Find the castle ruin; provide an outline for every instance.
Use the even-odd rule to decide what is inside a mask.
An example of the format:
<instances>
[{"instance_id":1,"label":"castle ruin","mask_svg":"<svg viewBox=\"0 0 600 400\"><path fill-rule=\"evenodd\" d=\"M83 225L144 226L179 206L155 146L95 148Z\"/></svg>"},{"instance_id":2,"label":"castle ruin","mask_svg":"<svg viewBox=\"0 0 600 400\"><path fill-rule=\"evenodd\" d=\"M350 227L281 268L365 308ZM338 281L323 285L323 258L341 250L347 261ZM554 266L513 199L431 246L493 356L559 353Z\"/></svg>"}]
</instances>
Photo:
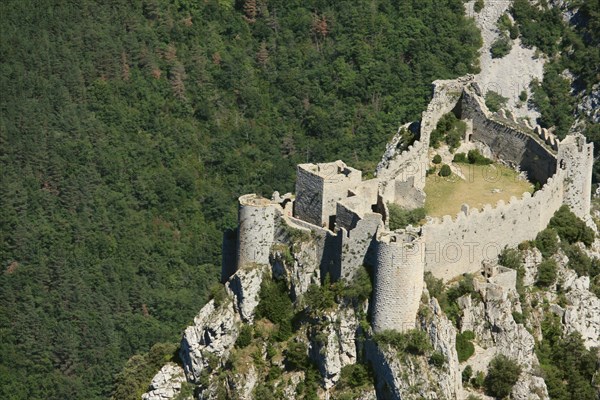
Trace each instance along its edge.
<instances>
[{"instance_id":1,"label":"castle ruin","mask_svg":"<svg viewBox=\"0 0 600 400\"><path fill-rule=\"evenodd\" d=\"M282 197L276 192L270 201L253 194L239 197L239 225L236 243L223 248L237 248L236 261L223 262L222 279L227 280L236 270L258 264L269 264L273 245L285 241L284 231L291 229L309 233L317 249L313 261L319 265L322 277L329 273L332 280L344 279L351 280L358 269L365 264L371 266L374 277L372 305L372 323L375 333L389 329L404 331L413 328L423 287L424 272L429 271L436 277L447 281L463 274L481 271L485 262L496 259L500 250L535 238L562 204L567 204L579 218L589 219L593 147L581 134L570 135L560 141L546 129L520 123L501 112L496 114L490 112L485 105L480 91L470 75L454 80L434 82L434 96L421 120L419 139L402 153L396 152L400 134L389 143L373 179L362 180L362 173L340 161L327 163L298 165L295 198L289 194ZM476 209L464 205L456 216L447 215L440 219L428 217L422 226L390 231L388 203L394 203L408 209L423 206L426 171L429 165L429 139L440 118L450 111L468 123L466 141L483 143L490 149L493 157L527 173L528 178L543 185L533 194L526 192L521 197Z\"/></svg>"}]
</instances>

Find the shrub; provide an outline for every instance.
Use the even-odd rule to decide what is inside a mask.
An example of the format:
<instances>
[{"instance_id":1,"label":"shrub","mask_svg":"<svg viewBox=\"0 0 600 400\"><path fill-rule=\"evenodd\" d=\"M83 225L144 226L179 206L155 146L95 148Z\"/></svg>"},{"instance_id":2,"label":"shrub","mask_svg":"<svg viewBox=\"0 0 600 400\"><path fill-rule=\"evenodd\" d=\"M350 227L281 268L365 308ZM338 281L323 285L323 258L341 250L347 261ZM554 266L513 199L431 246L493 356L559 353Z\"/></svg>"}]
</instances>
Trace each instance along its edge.
<instances>
[{"instance_id":1,"label":"shrub","mask_svg":"<svg viewBox=\"0 0 600 400\"><path fill-rule=\"evenodd\" d=\"M571 244L581 241L588 247L591 245L594 239L594 231L590 228L586 226L584 222L580 219L572 212L570 210L567 205L562 205L555 213L551 219L548 226L555 229L561 239Z\"/></svg>"},{"instance_id":2,"label":"shrub","mask_svg":"<svg viewBox=\"0 0 600 400\"><path fill-rule=\"evenodd\" d=\"M509 54L512 48L512 44L509 38L503 35L491 44L490 51L492 58L501 58Z\"/></svg>"},{"instance_id":3,"label":"shrub","mask_svg":"<svg viewBox=\"0 0 600 400\"><path fill-rule=\"evenodd\" d=\"M575 245L566 245L562 247L564 251L569 260L567 266L572 269L580 276L593 276L598 273L594 273L592 266L593 266L592 260L582 249Z\"/></svg>"},{"instance_id":4,"label":"shrub","mask_svg":"<svg viewBox=\"0 0 600 400\"><path fill-rule=\"evenodd\" d=\"M528 97L527 92L528 91L524 90L519 94L519 100L524 102L526 101Z\"/></svg>"},{"instance_id":5,"label":"shrub","mask_svg":"<svg viewBox=\"0 0 600 400\"><path fill-rule=\"evenodd\" d=\"M261 285L261 289L259 293L259 303L256 309L256 314L258 318L266 318L278 325L278 330L275 335L275 339L279 341L283 341L290 337L292 333L292 327L291 322L293 315L293 308L292 303L288 295L288 291L284 281L277 282L269 279L264 279Z\"/></svg>"},{"instance_id":6,"label":"shrub","mask_svg":"<svg viewBox=\"0 0 600 400\"><path fill-rule=\"evenodd\" d=\"M214 303L215 307L218 307L223 304L223 303L227 297L224 285L223 285L219 283L215 283L210 287L209 292L209 298L214 300Z\"/></svg>"},{"instance_id":7,"label":"shrub","mask_svg":"<svg viewBox=\"0 0 600 400\"><path fill-rule=\"evenodd\" d=\"M497 398L504 398L510 394L522 371L520 366L514 361L503 355L497 355L491 361L488 369L488 373L485 379L485 383L486 393Z\"/></svg>"},{"instance_id":8,"label":"shrub","mask_svg":"<svg viewBox=\"0 0 600 400\"><path fill-rule=\"evenodd\" d=\"M438 154L436 154L433 158L432 162L435 164L440 164L442 161L442 159L440 155Z\"/></svg>"},{"instance_id":9,"label":"shrub","mask_svg":"<svg viewBox=\"0 0 600 400\"><path fill-rule=\"evenodd\" d=\"M364 386L371 383L372 380L370 374L365 365L361 364L351 364L342 368L340 374L340 379L337 385L341 388L349 387L352 388L356 388Z\"/></svg>"},{"instance_id":10,"label":"shrub","mask_svg":"<svg viewBox=\"0 0 600 400\"><path fill-rule=\"evenodd\" d=\"M463 362L469 359L473 355L475 350L472 342L470 341L474 339L474 333L471 331L465 331L465 332L457 334L456 339L456 348L459 362Z\"/></svg>"},{"instance_id":11,"label":"shrub","mask_svg":"<svg viewBox=\"0 0 600 400\"><path fill-rule=\"evenodd\" d=\"M446 142L449 146L451 151L460 145L460 143L466 132L466 123L458 119L454 114L450 112L442 116L438 122L435 129L432 132L430 136L430 146L434 148L438 148L442 140Z\"/></svg>"},{"instance_id":12,"label":"shrub","mask_svg":"<svg viewBox=\"0 0 600 400\"><path fill-rule=\"evenodd\" d=\"M351 283L343 287L342 294L345 298L361 302L370 298L372 290L372 283L370 274L366 266L361 267L363 268L359 268Z\"/></svg>"},{"instance_id":13,"label":"shrub","mask_svg":"<svg viewBox=\"0 0 600 400\"><path fill-rule=\"evenodd\" d=\"M456 153L453 158L453 162L462 163L466 163L467 161L467 157L465 153Z\"/></svg>"},{"instance_id":14,"label":"shrub","mask_svg":"<svg viewBox=\"0 0 600 400\"><path fill-rule=\"evenodd\" d=\"M488 165L492 163L492 160L489 159L484 156L476 149L471 149L473 150L469 150L467 157L469 163L479 165Z\"/></svg>"},{"instance_id":15,"label":"shrub","mask_svg":"<svg viewBox=\"0 0 600 400\"><path fill-rule=\"evenodd\" d=\"M336 305L334 292L330 289L329 276L328 274L323 285L313 284L310 285L307 291L304 295L304 299L305 303L309 309L313 312L321 311L333 308Z\"/></svg>"},{"instance_id":16,"label":"shrub","mask_svg":"<svg viewBox=\"0 0 600 400\"><path fill-rule=\"evenodd\" d=\"M499 264L506 267L517 270L523 268L523 261L521 253L516 249L509 248L505 248L499 255Z\"/></svg>"},{"instance_id":17,"label":"shrub","mask_svg":"<svg viewBox=\"0 0 600 400\"><path fill-rule=\"evenodd\" d=\"M244 348L248 346L251 342L252 340L252 326L248 325L243 325L241 328L240 332L237 339L235 343L235 346L239 348Z\"/></svg>"},{"instance_id":18,"label":"shrub","mask_svg":"<svg viewBox=\"0 0 600 400\"><path fill-rule=\"evenodd\" d=\"M559 247L558 242L557 234L555 230L551 228L546 228L538 233L535 240L535 246L539 249L545 259L555 254Z\"/></svg>"},{"instance_id":19,"label":"shrub","mask_svg":"<svg viewBox=\"0 0 600 400\"><path fill-rule=\"evenodd\" d=\"M440 169L439 174L440 176L445 177L450 176L451 174L451 169L447 164L443 164Z\"/></svg>"},{"instance_id":20,"label":"shrub","mask_svg":"<svg viewBox=\"0 0 600 400\"><path fill-rule=\"evenodd\" d=\"M463 371L462 372L462 382L465 383L469 382L472 376L473 371L471 365L467 365Z\"/></svg>"},{"instance_id":21,"label":"shrub","mask_svg":"<svg viewBox=\"0 0 600 400\"><path fill-rule=\"evenodd\" d=\"M485 103L488 108L491 112L498 112L501 108L505 106L508 100L509 99L501 95L494 91L491 90L486 93L485 98Z\"/></svg>"},{"instance_id":22,"label":"shrub","mask_svg":"<svg viewBox=\"0 0 600 400\"><path fill-rule=\"evenodd\" d=\"M422 355L431 350L431 345L426 332L416 329L415 329L402 333L391 330L387 330L377 333L373 336L373 340L380 345L389 345L396 349L399 352L404 353L404 352L417 355Z\"/></svg>"},{"instance_id":23,"label":"shrub","mask_svg":"<svg viewBox=\"0 0 600 400\"><path fill-rule=\"evenodd\" d=\"M471 385L475 388L477 389L482 388L485 382L485 374L481 371L479 371L476 376L471 379Z\"/></svg>"},{"instance_id":24,"label":"shrub","mask_svg":"<svg viewBox=\"0 0 600 400\"><path fill-rule=\"evenodd\" d=\"M286 369L291 370L295 370L302 371L307 368L309 364L309 360L307 354L307 349L306 345L302 342L292 342L288 344L288 348L284 351Z\"/></svg>"},{"instance_id":25,"label":"shrub","mask_svg":"<svg viewBox=\"0 0 600 400\"><path fill-rule=\"evenodd\" d=\"M523 314L515 311L516 312L512 312L513 319L514 319L517 324L521 324L523 323L525 319Z\"/></svg>"},{"instance_id":26,"label":"shrub","mask_svg":"<svg viewBox=\"0 0 600 400\"><path fill-rule=\"evenodd\" d=\"M476 0L474 4L474 11L478 13L484 8L484 0Z\"/></svg>"},{"instance_id":27,"label":"shrub","mask_svg":"<svg viewBox=\"0 0 600 400\"><path fill-rule=\"evenodd\" d=\"M545 259L538 267L538 275L536 283L537 286L545 287L549 287L556 281L557 273L557 265L555 259Z\"/></svg>"},{"instance_id":28,"label":"shrub","mask_svg":"<svg viewBox=\"0 0 600 400\"><path fill-rule=\"evenodd\" d=\"M421 220L425 218L426 213L424 208L418 208L410 210L405 209L394 203L388 203L389 217L389 225L391 230L401 229L411 224L416 226Z\"/></svg>"},{"instance_id":29,"label":"shrub","mask_svg":"<svg viewBox=\"0 0 600 400\"><path fill-rule=\"evenodd\" d=\"M438 368L442 368L443 366L446 362L447 361L445 356L441 352L435 351L431 356L429 360L429 362L433 365Z\"/></svg>"}]
</instances>

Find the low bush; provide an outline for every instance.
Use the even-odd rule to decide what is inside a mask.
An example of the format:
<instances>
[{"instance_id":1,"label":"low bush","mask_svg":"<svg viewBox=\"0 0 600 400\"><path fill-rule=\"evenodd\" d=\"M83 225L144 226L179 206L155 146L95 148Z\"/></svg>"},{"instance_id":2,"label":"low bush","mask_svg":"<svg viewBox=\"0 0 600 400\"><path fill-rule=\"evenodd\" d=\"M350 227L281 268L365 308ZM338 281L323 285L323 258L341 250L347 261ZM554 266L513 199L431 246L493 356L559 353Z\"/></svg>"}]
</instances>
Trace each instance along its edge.
<instances>
[{"instance_id":1,"label":"low bush","mask_svg":"<svg viewBox=\"0 0 600 400\"><path fill-rule=\"evenodd\" d=\"M456 153L453 158L453 162L462 163L464 163L468 162L467 157L465 153Z\"/></svg>"},{"instance_id":2,"label":"low bush","mask_svg":"<svg viewBox=\"0 0 600 400\"><path fill-rule=\"evenodd\" d=\"M442 368L444 364L445 364L447 360L445 356L441 352L435 351L431 356L429 360L429 362L433 365L438 368Z\"/></svg>"},{"instance_id":3,"label":"low bush","mask_svg":"<svg viewBox=\"0 0 600 400\"><path fill-rule=\"evenodd\" d=\"M491 112L498 112L501 108L505 106L508 100L509 99L494 91L491 90L486 93L485 98L485 103L488 108Z\"/></svg>"},{"instance_id":4,"label":"low bush","mask_svg":"<svg viewBox=\"0 0 600 400\"><path fill-rule=\"evenodd\" d=\"M559 247L558 242L558 238L557 234L555 230L551 228L546 228L538 233L535 240L535 245L541 252L543 257L547 258L555 254Z\"/></svg>"},{"instance_id":5,"label":"low bush","mask_svg":"<svg viewBox=\"0 0 600 400\"><path fill-rule=\"evenodd\" d=\"M235 346L239 348L245 348L251 343L253 335L253 331L252 326L248 325L243 325L240 330L240 332L237 339L235 343Z\"/></svg>"},{"instance_id":6,"label":"low bush","mask_svg":"<svg viewBox=\"0 0 600 400\"><path fill-rule=\"evenodd\" d=\"M370 373L366 367L362 364L351 364L342 368L340 374L340 379L336 386L340 388L356 388L368 385L368 384L372 383L372 378Z\"/></svg>"},{"instance_id":7,"label":"low bush","mask_svg":"<svg viewBox=\"0 0 600 400\"><path fill-rule=\"evenodd\" d=\"M373 336L373 340L379 345L389 345L401 353L408 353L416 355L422 355L431 350L432 347L426 332L416 329L415 329L402 333L392 330L388 330L378 333Z\"/></svg>"},{"instance_id":8,"label":"low bush","mask_svg":"<svg viewBox=\"0 0 600 400\"><path fill-rule=\"evenodd\" d=\"M438 154L436 154L433 158L432 162L435 164L440 164L442 161L442 159L440 155Z\"/></svg>"},{"instance_id":9,"label":"low bush","mask_svg":"<svg viewBox=\"0 0 600 400\"><path fill-rule=\"evenodd\" d=\"M396 204L392 203L388 203L389 217L389 226L391 230L402 229L409 225L415 225L419 224L421 220L425 218L426 213L424 208L418 208L410 210L405 209Z\"/></svg>"},{"instance_id":10,"label":"low bush","mask_svg":"<svg viewBox=\"0 0 600 400\"><path fill-rule=\"evenodd\" d=\"M470 380L472 376L473 372L471 365L467 365L462 372L462 382L464 383L468 383Z\"/></svg>"},{"instance_id":11,"label":"low bush","mask_svg":"<svg viewBox=\"0 0 600 400\"><path fill-rule=\"evenodd\" d=\"M490 51L492 58L501 58L509 54L512 48L512 43L510 39L506 36L502 35L502 36L492 43Z\"/></svg>"},{"instance_id":12,"label":"low bush","mask_svg":"<svg viewBox=\"0 0 600 400\"><path fill-rule=\"evenodd\" d=\"M484 0L476 0L474 4L474 10L477 14L478 13L484 8Z\"/></svg>"},{"instance_id":13,"label":"low bush","mask_svg":"<svg viewBox=\"0 0 600 400\"><path fill-rule=\"evenodd\" d=\"M542 261L538 267L538 273L537 278L536 285L542 287L548 287L554 284L556 280L557 274L557 262L553 259L547 259Z\"/></svg>"},{"instance_id":14,"label":"low bush","mask_svg":"<svg viewBox=\"0 0 600 400\"><path fill-rule=\"evenodd\" d=\"M474 353L475 349L473 343L471 342L474 338L474 333L471 331L465 331L465 332L457 334L456 339L456 348L459 362L463 362L469 359Z\"/></svg>"},{"instance_id":15,"label":"low bush","mask_svg":"<svg viewBox=\"0 0 600 400\"><path fill-rule=\"evenodd\" d=\"M488 373L484 381L486 392L487 394L501 399L507 397L511 392L513 387L518 380L522 370L518 363L511 359L503 355L496 355L489 364Z\"/></svg>"},{"instance_id":16,"label":"low bush","mask_svg":"<svg viewBox=\"0 0 600 400\"><path fill-rule=\"evenodd\" d=\"M567 267L572 269L580 276L595 276L598 272L594 270L592 260L582 249L575 245L564 245L563 248L564 251L569 260L567 266Z\"/></svg>"},{"instance_id":17,"label":"low bush","mask_svg":"<svg viewBox=\"0 0 600 400\"><path fill-rule=\"evenodd\" d=\"M471 149L473 150L469 150L467 157L469 163L477 165L487 165L492 164L492 160L489 159L484 156L476 149Z\"/></svg>"},{"instance_id":18,"label":"low bush","mask_svg":"<svg viewBox=\"0 0 600 400\"><path fill-rule=\"evenodd\" d=\"M443 164L440 169L439 174L439 175L443 177L447 177L451 175L451 169L447 164Z\"/></svg>"},{"instance_id":19,"label":"low bush","mask_svg":"<svg viewBox=\"0 0 600 400\"><path fill-rule=\"evenodd\" d=\"M595 235L593 230L590 228L569 209L567 205L563 205L555 213L551 219L548 226L556 231L561 239L571 244L578 242L582 242L588 247L592 244Z\"/></svg>"},{"instance_id":20,"label":"low bush","mask_svg":"<svg viewBox=\"0 0 600 400\"><path fill-rule=\"evenodd\" d=\"M256 309L256 314L257 318L266 318L279 326L274 338L279 341L283 341L288 339L292 333L293 306L288 294L287 288L284 281L275 281L268 279L264 279L259 293L259 303Z\"/></svg>"}]
</instances>

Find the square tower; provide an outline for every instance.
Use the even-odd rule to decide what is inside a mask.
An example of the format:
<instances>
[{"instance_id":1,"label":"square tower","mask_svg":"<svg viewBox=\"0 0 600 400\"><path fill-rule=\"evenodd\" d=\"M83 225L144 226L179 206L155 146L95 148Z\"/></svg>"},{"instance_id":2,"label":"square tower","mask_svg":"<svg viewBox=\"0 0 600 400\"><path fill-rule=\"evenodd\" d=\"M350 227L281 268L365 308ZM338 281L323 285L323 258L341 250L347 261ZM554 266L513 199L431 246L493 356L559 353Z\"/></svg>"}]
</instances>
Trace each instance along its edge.
<instances>
[{"instance_id":1,"label":"square tower","mask_svg":"<svg viewBox=\"0 0 600 400\"><path fill-rule=\"evenodd\" d=\"M297 168L296 195L294 206L294 217L318 226L333 229L335 225L336 209L337 202L348 197L350 191L360 184L362 180L362 171L349 167L343 161L339 160L334 162L315 164L299 164Z\"/></svg>"}]
</instances>

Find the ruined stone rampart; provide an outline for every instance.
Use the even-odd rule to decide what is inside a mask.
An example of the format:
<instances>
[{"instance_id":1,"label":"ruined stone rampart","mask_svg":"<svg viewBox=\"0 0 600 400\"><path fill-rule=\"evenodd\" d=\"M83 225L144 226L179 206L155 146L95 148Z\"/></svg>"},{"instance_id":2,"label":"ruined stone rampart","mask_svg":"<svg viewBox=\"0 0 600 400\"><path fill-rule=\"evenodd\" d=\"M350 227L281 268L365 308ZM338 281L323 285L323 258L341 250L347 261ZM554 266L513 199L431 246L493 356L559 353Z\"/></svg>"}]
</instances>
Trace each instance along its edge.
<instances>
[{"instance_id":1,"label":"ruined stone rampart","mask_svg":"<svg viewBox=\"0 0 600 400\"><path fill-rule=\"evenodd\" d=\"M375 332L380 332L386 330L406 331L415 327L415 320L423 288L424 265L419 249L419 239L411 235L400 233L385 233L378 236L376 244L376 267L374 271L374 282L372 316L372 325Z\"/></svg>"},{"instance_id":2,"label":"ruined stone rampart","mask_svg":"<svg viewBox=\"0 0 600 400\"><path fill-rule=\"evenodd\" d=\"M470 90L465 90L461 104L461 117L472 120L473 132L471 140L480 141L486 144L492 152L495 158L510 163L521 170L526 172L530 180L544 184L549 177L553 175L556 170L556 152L534 133L524 126L518 126L512 121L492 116L479 99Z\"/></svg>"},{"instance_id":3,"label":"ruined stone rampart","mask_svg":"<svg viewBox=\"0 0 600 400\"><path fill-rule=\"evenodd\" d=\"M504 246L516 246L523 241L534 239L539 231L545 228L553 214L563 202L563 185L564 171L558 171L556 175L550 178L542 189L533 194L525 193L521 199L514 198L507 204L500 200L493 209L489 204L482 210L464 208L455 218L445 215L442 219L432 218L422 228L423 254L426 271L430 271L438 278L448 280L465 273L472 273L480 270L483 261L495 259Z\"/></svg>"},{"instance_id":4,"label":"ruined stone rampart","mask_svg":"<svg viewBox=\"0 0 600 400\"><path fill-rule=\"evenodd\" d=\"M359 268L366 264L374 266L373 245L373 240L377 231L383 228L382 215L377 213L367 213L356 225L352 230L348 231L342 228L339 233L341 242L341 264L340 277L350 282Z\"/></svg>"},{"instance_id":5,"label":"ruined stone rampart","mask_svg":"<svg viewBox=\"0 0 600 400\"><path fill-rule=\"evenodd\" d=\"M565 183L565 202L578 217L584 219L589 215L591 204L591 189L593 165L594 160L592 143L587 144L584 135L579 134L577 135L570 135L561 142L559 146L559 157L560 168L565 170L566 174Z\"/></svg>"}]
</instances>

